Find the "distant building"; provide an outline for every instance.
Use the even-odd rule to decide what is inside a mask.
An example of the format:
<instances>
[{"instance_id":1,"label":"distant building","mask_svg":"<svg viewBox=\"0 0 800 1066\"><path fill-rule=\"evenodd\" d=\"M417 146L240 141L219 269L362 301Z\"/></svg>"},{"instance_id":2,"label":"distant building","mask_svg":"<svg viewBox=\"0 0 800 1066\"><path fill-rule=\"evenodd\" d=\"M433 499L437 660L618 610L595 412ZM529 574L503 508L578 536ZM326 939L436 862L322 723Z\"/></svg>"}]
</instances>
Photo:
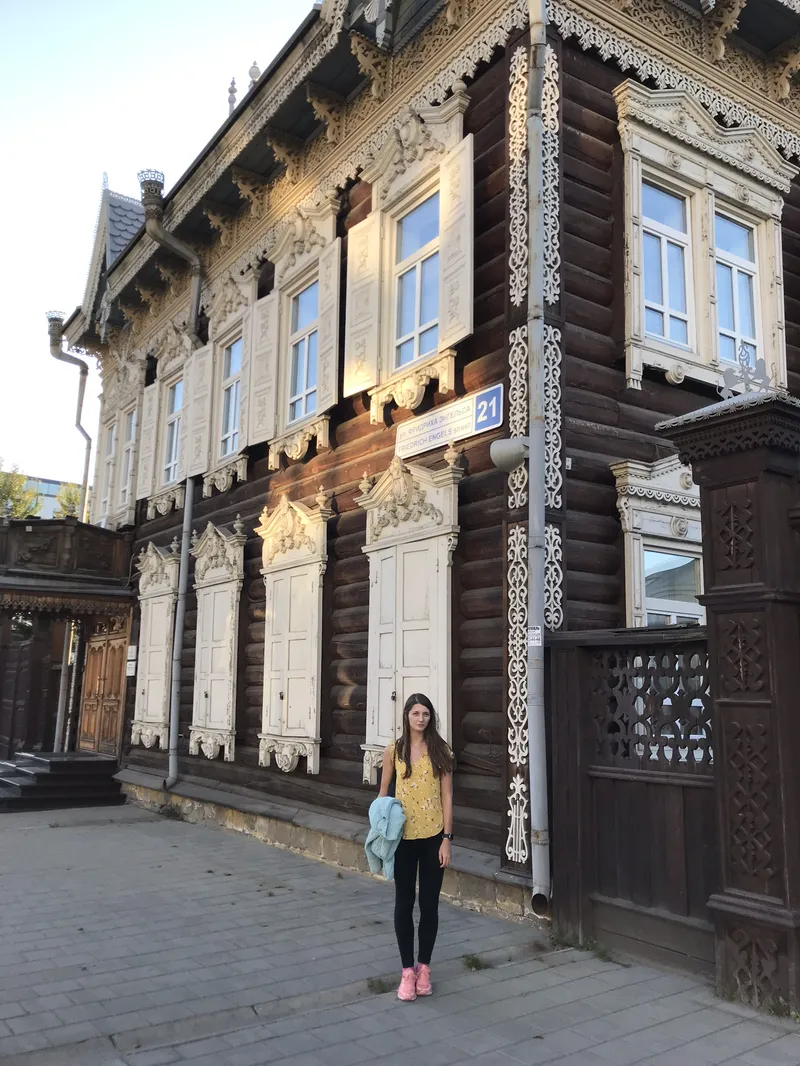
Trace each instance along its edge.
<instances>
[{"instance_id":1,"label":"distant building","mask_svg":"<svg viewBox=\"0 0 800 1066\"><path fill-rule=\"evenodd\" d=\"M68 483L50 479L31 477L27 477L25 484L26 491L35 491L39 502L41 506L37 516L46 519L53 518L57 505L57 496L61 488Z\"/></svg>"}]
</instances>

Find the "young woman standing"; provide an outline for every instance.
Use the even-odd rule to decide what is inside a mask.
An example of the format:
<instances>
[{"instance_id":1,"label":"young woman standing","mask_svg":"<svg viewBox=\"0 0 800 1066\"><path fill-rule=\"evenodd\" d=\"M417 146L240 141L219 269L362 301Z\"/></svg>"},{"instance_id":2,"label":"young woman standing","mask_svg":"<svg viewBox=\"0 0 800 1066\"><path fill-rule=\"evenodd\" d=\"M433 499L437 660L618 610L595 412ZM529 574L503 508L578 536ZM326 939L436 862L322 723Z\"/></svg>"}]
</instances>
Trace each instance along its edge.
<instances>
[{"instance_id":1,"label":"young woman standing","mask_svg":"<svg viewBox=\"0 0 800 1066\"><path fill-rule=\"evenodd\" d=\"M422 694L412 694L403 708L402 736L386 748L383 759L380 796L388 796L393 776L395 780L395 797L402 805L406 818L403 836L395 853L395 903L394 920L402 967L398 998L409 1002L419 995L431 995L430 961L438 929L438 905L444 870L451 862L452 820L452 777L454 762L452 751L438 733L434 708L428 697ZM417 872L419 876L419 897L420 911L418 965L414 966L414 937L413 910L416 894Z\"/></svg>"}]
</instances>

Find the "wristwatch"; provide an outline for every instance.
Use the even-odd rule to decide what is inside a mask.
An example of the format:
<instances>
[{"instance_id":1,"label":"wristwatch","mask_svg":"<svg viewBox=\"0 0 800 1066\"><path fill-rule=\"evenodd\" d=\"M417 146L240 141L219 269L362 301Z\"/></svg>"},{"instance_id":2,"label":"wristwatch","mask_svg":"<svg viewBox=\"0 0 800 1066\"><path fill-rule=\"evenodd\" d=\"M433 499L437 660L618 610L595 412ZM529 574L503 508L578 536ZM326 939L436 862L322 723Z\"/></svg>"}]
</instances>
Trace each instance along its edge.
<instances>
[{"instance_id":1,"label":"wristwatch","mask_svg":"<svg viewBox=\"0 0 800 1066\"><path fill-rule=\"evenodd\" d=\"M451 831L451 833L443 833L443 838L448 840L452 842L454 839L454 835Z\"/></svg>"}]
</instances>

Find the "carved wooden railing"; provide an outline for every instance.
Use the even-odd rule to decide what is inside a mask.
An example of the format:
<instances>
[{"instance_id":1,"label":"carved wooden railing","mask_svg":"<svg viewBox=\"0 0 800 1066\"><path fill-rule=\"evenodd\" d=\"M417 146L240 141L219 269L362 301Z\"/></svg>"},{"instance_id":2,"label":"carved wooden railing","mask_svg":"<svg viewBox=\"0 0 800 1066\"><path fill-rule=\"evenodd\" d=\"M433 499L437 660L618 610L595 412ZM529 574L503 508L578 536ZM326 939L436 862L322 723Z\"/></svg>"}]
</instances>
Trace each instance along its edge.
<instances>
[{"instance_id":1,"label":"carved wooden railing","mask_svg":"<svg viewBox=\"0 0 800 1066\"><path fill-rule=\"evenodd\" d=\"M47 574L60 577L93 578L107 582L127 581L130 563L131 536L68 518L50 520L32 519L0 521L0 575L25 574Z\"/></svg>"}]
</instances>

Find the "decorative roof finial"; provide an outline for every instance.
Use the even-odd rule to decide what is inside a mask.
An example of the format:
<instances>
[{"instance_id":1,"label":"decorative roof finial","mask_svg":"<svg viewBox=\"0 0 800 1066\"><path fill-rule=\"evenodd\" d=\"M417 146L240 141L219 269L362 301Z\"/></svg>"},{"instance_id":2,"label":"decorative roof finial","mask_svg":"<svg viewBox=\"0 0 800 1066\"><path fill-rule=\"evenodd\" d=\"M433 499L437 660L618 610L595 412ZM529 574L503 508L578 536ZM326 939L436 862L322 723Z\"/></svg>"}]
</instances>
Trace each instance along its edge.
<instances>
[{"instance_id":1,"label":"decorative roof finial","mask_svg":"<svg viewBox=\"0 0 800 1066\"><path fill-rule=\"evenodd\" d=\"M248 72L250 79L249 87L251 90L261 76L261 72L255 59Z\"/></svg>"},{"instance_id":2,"label":"decorative roof finial","mask_svg":"<svg viewBox=\"0 0 800 1066\"><path fill-rule=\"evenodd\" d=\"M241 514L237 514L233 526L234 531L237 535L241 535L244 531L244 525L241 518Z\"/></svg>"},{"instance_id":3,"label":"decorative roof finial","mask_svg":"<svg viewBox=\"0 0 800 1066\"><path fill-rule=\"evenodd\" d=\"M228 102L229 106L229 115L233 113L236 105L236 87L235 78L232 78L229 88Z\"/></svg>"}]
</instances>

